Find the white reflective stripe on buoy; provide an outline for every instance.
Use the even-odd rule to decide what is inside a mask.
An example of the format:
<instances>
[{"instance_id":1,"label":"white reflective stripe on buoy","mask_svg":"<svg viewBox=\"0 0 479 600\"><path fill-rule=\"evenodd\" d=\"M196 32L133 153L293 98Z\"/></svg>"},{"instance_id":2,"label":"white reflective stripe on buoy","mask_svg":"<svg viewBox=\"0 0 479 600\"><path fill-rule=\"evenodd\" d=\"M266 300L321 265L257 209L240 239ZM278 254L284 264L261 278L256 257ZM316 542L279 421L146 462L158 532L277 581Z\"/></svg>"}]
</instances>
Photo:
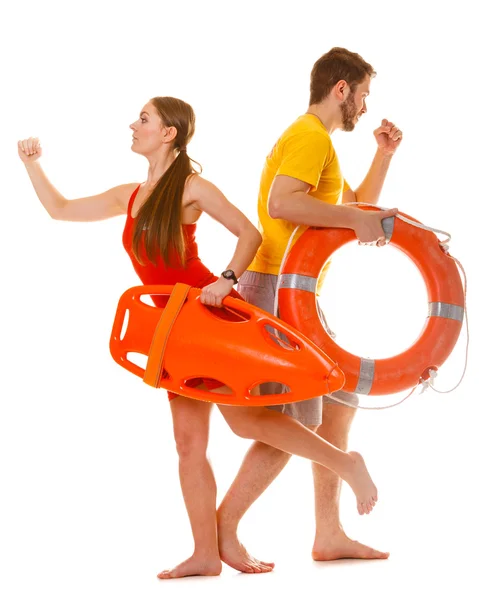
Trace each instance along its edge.
<instances>
[{"instance_id":1,"label":"white reflective stripe on buoy","mask_svg":"<svg viewBox=\"0 0 479 600\"><path fill-rule=\"evenodd\" d=\"M432 317L432 316L455 320L461 322L463 321L464 315L464 308L458 305L451 304L440 302L430 302L428 309L428 317Z\"/></svg>"},{"instance_id":2,"label":"white reflective stripe on buoy","mask_svg":"<svg viewBox=\"0 0 479 600\"><path fill-rule=\"evenodd\" d=\"M394 229L395 217L389 217L382 220L382 227L385 234L386 242L389 243L392 237Z\"/></svg>"},{"instance_id":3,"label":"white reflective stripe on buoy","mask_svg":"<svg viewBox=\"0 0 479 600\"><path fill-rule=\"evenodd\" d=\"M280 274L278 289L284 288L289 289L297 289L305 291L314 293L316 292L317 280L316 278L304 275L294 274Z\"/></svg>"},{"instance_id":4,"label":"white reflective stripe on buoy","mask_svg":"<svg viewBox=\"0 0 479 600\"><path fill-rule=\"evenodd\" d=\"M375 359L369 359L360 357L360 370L358 382L354 393L363 394L369 394L374 379L375 363Z\"/></svg>"}]
</instances>

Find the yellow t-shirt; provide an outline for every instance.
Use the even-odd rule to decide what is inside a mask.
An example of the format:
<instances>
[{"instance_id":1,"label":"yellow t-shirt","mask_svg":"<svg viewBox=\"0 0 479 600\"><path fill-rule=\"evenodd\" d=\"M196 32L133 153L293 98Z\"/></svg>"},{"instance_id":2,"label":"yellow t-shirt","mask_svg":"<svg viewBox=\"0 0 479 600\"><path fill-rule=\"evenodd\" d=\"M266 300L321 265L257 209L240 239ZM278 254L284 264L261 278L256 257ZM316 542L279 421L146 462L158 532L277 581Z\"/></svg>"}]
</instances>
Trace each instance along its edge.
<instances>
[{"instance_id":1,"label":"yellow t-shirt","mask_svg":"<svg viewBox=\"0 0 479 600\"><path fill-rule=\"evenodd\" d=\"M270 189L276 175L286 175L304 181L312 186L308 194L327 203L336 204L341 201L343 191L349 189L348 184L343 180L338 159L328 132L320 120L315 115L305 114L297 119L281 136L266 159L261 178L258 202L259 229L263 237L262 243L248 270L264 273L278 274L289 239L296 226L294 223L280 219L274 219L268 215L267 205ZM303 233L307 226L300 226L295 240ZM322 283L326 270L327 264L321 274L318 289Z\"/></svg>"}]
</instances>

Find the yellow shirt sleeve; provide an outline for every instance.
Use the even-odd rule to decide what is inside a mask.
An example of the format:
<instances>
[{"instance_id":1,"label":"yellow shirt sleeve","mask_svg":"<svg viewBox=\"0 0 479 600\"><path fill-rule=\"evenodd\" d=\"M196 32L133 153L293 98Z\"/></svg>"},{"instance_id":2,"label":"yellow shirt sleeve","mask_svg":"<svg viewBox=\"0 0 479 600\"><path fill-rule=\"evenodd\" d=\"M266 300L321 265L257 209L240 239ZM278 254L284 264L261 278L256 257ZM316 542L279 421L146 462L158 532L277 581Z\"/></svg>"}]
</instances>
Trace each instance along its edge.
<instances>
[{"instance_id":1,"label":"yellow shirt sleeve","mask_svg":"<svg viewBox=\"0 0 479 600\"><path fill-rule=\"evenodd\" d=\"M343 194L347 191L351 189L351 188L347 181L344 178L343 183Z\"/></svg>"},{"instance_id":2,"label":"yellow shirt sleeve","mask_svg":"<svg viewBox=\"0 0 479 600\"><path fill-rule=\"evenodd\" d=\"M291 135L285 140L282 154L281 163L276 175L286 175L297 179L307 183L312 186L311 192L316 190L323 170L329 155L329 138L317 132L313 132L305 135L300 133Z\"/></svg>"}]
</instances>

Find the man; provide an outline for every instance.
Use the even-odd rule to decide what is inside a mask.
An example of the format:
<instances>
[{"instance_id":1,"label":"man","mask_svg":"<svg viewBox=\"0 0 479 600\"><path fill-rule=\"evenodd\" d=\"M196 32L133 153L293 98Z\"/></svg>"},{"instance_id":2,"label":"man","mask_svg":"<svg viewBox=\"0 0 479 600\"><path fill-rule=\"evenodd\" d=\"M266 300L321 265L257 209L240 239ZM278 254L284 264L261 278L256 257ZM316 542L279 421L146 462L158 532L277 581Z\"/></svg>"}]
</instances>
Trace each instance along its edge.
<instances>
[{"instance_id":1,"label":"man","mask_svg":"<svg viewBox=\"0 0 479 600\"><path fill-rule=\"evenodd\" d=\"M392 157L402 139L402 133L394 124L386 120L374 132L378 148L369 171L360 186L354 192L343 179L338 161L330 136L335 130L352 131L366 108L371 79L375 74L373 68L358 55L342 48L333 48L315 63L311 75L309 108L280 137L266 160L261 179L258 206L259 220L263 241L253 262L240 280L238 290L246 300L273 313L274 296L280 265L289 239L296 226L324 226L352 228L360 242L383 246L386 242L381 224L382 219L397 213L396 209L385 211L364 211L345 204L353 202L377 203ZM290 455L256 441L247 453L239 472L218 510L218 533L221 559L242 572L268 572L275 564L261 562L250 556L237 538L237 528L240 520L248 509L278 475L290 459ZM329 470L317 464L312 464L315 498L316 534L312 554L314 560L330 560L342 558L385 559L388 555L348 538L342 528L339 516L340 479ZM318 398L271 408L291 415L339 448L346 450L349 430L356 411L357 399L354 394L337 393L337 398L351 404L346 406L330 397Z\"/></svg>"}]
</instances>

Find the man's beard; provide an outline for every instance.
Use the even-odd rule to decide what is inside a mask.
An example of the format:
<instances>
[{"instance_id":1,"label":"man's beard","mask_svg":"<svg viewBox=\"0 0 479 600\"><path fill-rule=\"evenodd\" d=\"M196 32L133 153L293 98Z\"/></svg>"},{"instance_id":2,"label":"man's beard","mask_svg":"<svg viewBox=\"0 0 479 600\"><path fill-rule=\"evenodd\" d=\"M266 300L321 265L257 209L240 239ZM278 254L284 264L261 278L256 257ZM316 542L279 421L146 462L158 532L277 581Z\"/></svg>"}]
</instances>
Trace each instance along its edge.
<instances>
[{"instance_id":1,"label":"man's beard","mask_svg":"<svg viewBox=\"0 0 479 600\"><path fill-rule=\"evenodd\" d=\"M345 101L343 101L340 105L342 116L342 130L348 132L353 131L356 125L355 120L359 112L357 107L354 101L354 96L351 92Z\"/></svg>"}]
</instances>

